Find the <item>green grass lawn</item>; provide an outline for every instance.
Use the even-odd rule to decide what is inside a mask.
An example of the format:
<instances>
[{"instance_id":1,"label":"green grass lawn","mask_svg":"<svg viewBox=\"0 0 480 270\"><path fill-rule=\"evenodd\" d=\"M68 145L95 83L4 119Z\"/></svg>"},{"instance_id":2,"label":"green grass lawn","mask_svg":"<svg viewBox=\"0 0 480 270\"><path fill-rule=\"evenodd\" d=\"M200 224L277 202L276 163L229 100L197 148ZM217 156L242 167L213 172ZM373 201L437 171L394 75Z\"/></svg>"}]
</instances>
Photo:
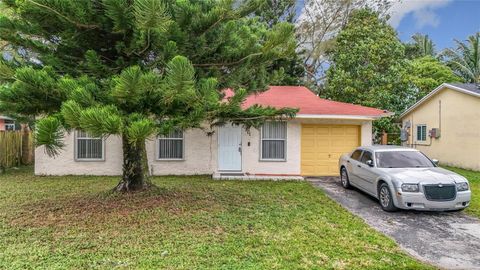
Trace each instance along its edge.
<instances>
[{"instance_id":1,"label":"green grass lawn","mask_svg":"<svg viewBox=\"0 0 480 270\"><path fill-rule=\"evenodd\" d=\"M30 168L24 168L0 176L0 269L112 269L335 269L426 269L431 268L404 254L393 241L370 228L358 218L349 213L306 182L234 181L214 181L206 177L156 177L152 180L160 188L147 192L132 194L113 194L108 191L119 181L117 177L34 177Z\"/></svg>"},{"instance_id":2,"label":"green grass lawn","mask_svg":"<svg viewBox=\"0 0 480 270\"><path fill-rule=\"evenodd\" d=\"M472 192L472 198L470 204L470 205L465 211L470 214L480 218L480 172L476 171L472 171L468 170L445 166L446 169L451 170L465 177L469 180L470 187Z\"/></svg>"}]
</instances>

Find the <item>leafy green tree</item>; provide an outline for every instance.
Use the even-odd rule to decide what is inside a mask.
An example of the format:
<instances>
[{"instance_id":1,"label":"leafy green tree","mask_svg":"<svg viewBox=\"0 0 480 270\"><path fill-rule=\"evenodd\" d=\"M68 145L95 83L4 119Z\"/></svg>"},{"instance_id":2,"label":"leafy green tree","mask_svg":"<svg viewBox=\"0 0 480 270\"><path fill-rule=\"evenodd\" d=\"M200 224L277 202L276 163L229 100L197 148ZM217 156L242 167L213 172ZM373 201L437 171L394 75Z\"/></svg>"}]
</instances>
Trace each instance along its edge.
<instances>
[{"instance_id":1,"label":"leafy green tree","mask_svg":"<svg viewBox=\"0 0 480 270\"><path fill-rule=\"evenodd\" d=\"M0 69L14 75L3 79L0 94L0 111L42 117L36 124L36 143L44 146L48 154L55 155L62 149L64 132L79 129L96 136L118 136L122 138L123 152L123 177L117 187L119 191L139 190L149 187L145 145L147 138L179 129L198 128L206 122L216 126L228 122L243 124L246 128L257 127L266 119L294 116L296 110L254 106L243 111L240 106L249 90L264 89L271 79L271 73L273 62L294 56L295 44L292 24L280 22L270 27L252 15L258 7L258 1L216 0L131 0L67 1L45 0L33 0L17 1L9 0L4 3L13 15L0 15L0 38L16 49L23 49L35 56L35 60L16 65L2 63ZM238 89L229 102L221 102L220 90L226 87Z\"/></svg>"},{"instance_id":2,"label":"leafy green tree","mask_svg":"<svg viewBox=\"0 0 480 270\"><path fill-rule=\"evenodd\" d=\"M435 45L428 35L425 35L418 33L412 36L412 38L413 42L405 44L406 51L405 53L408 59L413 59L428 56L435 57L436 54Z\"/></svg>"},{"instance_id":3,"label":"leafy green tree","mask_svg":"<svg viewBox=\"0 0 480 270\"><path fill-rule=\"evenodd\" d=\"M265 22L270 26L272 26L280 22L286 22L293 23L295 19L296 14L295 10L296 4L296 0L265 0L260 7L255 13L261 20Z\"/></svg>"},{"instance_id":4,"label":"leafy green tree","mask_svg":"<svg viewBox=\"0 0 480 270\"><path fill-rule=\"evenodd\" d=\"M443 83L461 82L462 78L456 76L450 68L438 60L430 56L426 56L424 57L415 59L410 62L409 71L407 74L407 79L412 85L416 90L416 100L420 99L426 95L431 91Z\"/></svg>"},{"instance_id":5,"label":"leafy green tree","mask_svg":"<svg viewBox=\"0 0 480 270\"><path fill-rule=\"evenodd\" d=\"M456 44L456 48L449 48L444 51L443 54L446 58L447 63L454 71L458 75L463 78L464 78L465 82L474 83L480 83L480 32L477 32L475 35L469 36L467 42L462 42L455 40Z\"/></svg>"},{"instance_id":6,"label":"leafy green tree","mask_svg":"<svg viewBox=\"0 0 480 270\"><path fill-rule=\"evenodd\" d=\"M340 33L337 39L335 48L331 55L332 64L327 73L327 80L325 89L321 92L322 96L335 100L376 107L398 113L403 110L411 97L405 76L407 64L404 53L404 47L397 37L395 30L387 24L386 20L379 18L378 14L368 9L353 12L347 25Z\"/></svg>"},{"instance_id":7,"label":"leafy green tree","mask_svg":"<svg viewBox=\"0 0 480 270\"><path fill-rule=\"evenodd\" d=\"M388 11L395 0L304 0L304 6L296 22L296 32L299 45L299 51L303 59L306 72L306 83L312 87L317 88L325 82L326 71L330 65L331 60L328 53L335 48L335 40L340 31L345 27L349 20L351 13L358 9L368 8L376 11L382 18L388 16Z\"/></svg>"}]
</instances>

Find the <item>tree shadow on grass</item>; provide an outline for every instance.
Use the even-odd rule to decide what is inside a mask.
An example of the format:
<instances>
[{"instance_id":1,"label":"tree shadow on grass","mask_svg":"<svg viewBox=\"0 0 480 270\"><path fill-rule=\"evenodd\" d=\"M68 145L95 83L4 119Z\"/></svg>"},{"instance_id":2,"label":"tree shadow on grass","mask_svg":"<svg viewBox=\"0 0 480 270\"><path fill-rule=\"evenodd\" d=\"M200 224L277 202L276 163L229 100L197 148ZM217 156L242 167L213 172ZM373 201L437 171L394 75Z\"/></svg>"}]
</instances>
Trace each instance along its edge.
<instances>
[{"instance_id":1,"label":"tree shadow on grass","mask_svg":"<svg viewBox=\"0 0 480 270\"><path fill-rule=\"evenodd\" d=\"M146 212L159 211L161 215L177 216L188 215L206 209L210 211L222 210L222 204L215 200L215 197L207 196L193 192L180 190L166 189L157 187L147 191L127 193L122 194L110 191L101 193L94 195L76 196L58 199L46 199L39 202L25 204L20 206L14 216L7 218L11 226L30 227L57 227L90 225L117 221L122 222L129 221L136 222L129 217Z\"/></svg>"}]
</instances>

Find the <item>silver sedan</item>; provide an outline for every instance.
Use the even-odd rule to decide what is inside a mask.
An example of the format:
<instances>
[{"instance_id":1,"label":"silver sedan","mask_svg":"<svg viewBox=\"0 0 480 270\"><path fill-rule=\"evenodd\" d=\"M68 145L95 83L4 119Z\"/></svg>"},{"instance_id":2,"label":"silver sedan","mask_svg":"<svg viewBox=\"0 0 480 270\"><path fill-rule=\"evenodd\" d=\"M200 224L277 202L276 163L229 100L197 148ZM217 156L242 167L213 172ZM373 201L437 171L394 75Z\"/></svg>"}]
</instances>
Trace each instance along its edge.
<instances>
[{"instance_id":1,"label":"silver sedan","mask_svg":"<svg viewBox=\"0 0 480 270\"><path fill-rule=\"evenodd\" d=\"M378 199L383 210L388 211L394 211L398 209L433 210L462 210L470 204L471 193L467 179L455 173L437 166L438 161L430 159L420 151L411 148L390 146L369 146L357 148L354 152L340 156L339 165L342 187L347 188L353 186L365 192Z\"/></svg>"}]
</instances>

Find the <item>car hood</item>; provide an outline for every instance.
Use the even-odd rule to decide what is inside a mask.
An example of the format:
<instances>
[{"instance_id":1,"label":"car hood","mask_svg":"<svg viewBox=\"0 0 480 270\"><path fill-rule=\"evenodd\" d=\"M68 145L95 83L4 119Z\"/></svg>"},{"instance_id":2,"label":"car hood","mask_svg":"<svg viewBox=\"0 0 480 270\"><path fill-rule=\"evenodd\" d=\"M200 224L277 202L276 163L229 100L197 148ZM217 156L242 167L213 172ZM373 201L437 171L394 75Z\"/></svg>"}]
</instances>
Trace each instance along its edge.
<instances>
[{"instance_id":1,"label":"car hood","mask_svg":"<svg viewBox=\"0 0 480 270\"><path fill-rule=\"evenodd\" d=\"M397 181L400 181L404 183L410 183L433 184L446 184L458 182L463 182L467 180L465 178L455 173L439 167L432 167L430 168L382 168L381 170Z\"/></svg>"}]
</instances>

